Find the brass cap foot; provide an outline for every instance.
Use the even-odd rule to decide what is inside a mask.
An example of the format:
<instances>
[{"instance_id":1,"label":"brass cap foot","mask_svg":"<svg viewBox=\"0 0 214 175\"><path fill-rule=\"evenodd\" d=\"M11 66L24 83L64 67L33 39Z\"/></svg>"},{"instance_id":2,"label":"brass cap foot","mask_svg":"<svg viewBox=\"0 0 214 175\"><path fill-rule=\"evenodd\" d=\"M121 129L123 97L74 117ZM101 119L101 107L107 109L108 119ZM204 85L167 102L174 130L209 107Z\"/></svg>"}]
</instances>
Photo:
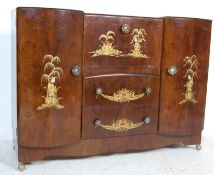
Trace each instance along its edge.
<instances>
[{"instance_id":1,"label":"brass cap foot","mask_svg":"<svg viewBox=\"0 0 214 175\"><path fill-rule=\"evenodd\" d=\"M18 165L18 170L20 171L24 171L25 167L25 165L21 162L19 162Z\"/></svg>"},{"instance_id":2,"label":"brass cap foot","mask_svg":"<svg viewBox=\"0 0 214 175\"><path fill-rule=\"evenodd\" d=\"M199 151L202 149L202 145L201 144L197 144L196 146L196 150Z\"/></svg>"}]
</instances>

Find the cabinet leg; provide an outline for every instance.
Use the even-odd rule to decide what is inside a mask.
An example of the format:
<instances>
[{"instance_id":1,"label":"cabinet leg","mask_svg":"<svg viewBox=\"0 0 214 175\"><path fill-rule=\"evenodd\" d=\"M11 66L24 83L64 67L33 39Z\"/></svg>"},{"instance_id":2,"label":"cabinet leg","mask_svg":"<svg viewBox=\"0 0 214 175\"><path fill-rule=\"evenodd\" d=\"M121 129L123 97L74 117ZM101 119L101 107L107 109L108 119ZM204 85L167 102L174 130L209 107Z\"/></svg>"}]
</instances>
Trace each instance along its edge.
<instances>
[{"instance_id":1,"label":"cabinet leg","mask_svg":"<svg viewBox=\"0 0 214 175\"><path fill-rule=\"evenodd\" d=\"M201 144L197 144L196 146L196 150L199 151L202 149L202 145Z\"/></svg>"},{"instance_id":2,"label":"cabinet leg","mask_svg":"<svg viewBox=\"0 0 214 175\"><path fill-rule=\"evenodd\" d=\"M18 170L20 171L24 171L25 167L25 164L21 162L18 162Z\"/></svg>"}]
</instances>

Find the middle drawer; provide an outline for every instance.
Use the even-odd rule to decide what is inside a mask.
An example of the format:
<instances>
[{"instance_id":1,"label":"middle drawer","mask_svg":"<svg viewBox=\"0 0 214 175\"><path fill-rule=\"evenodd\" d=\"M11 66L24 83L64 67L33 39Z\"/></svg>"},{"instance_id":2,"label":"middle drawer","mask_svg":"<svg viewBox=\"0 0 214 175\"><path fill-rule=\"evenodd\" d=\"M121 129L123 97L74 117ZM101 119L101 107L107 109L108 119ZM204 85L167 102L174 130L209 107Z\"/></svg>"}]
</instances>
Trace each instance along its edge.
<instances>
[{"instance_id":1,"label":"middle drawer","mask_svg":"<svg viewBox=\"0 0 214 175\"><path fill-rule=\"evenodd\" d=\"M159 76L144 75L138 74L114 74L110 75L102 75L89 77L85 77L83 81L83 102L84 106L120 106L126 104L138 104L147 106L149 105L154 106L158 106L159 102Z\"/></svg>"}]
</instances>

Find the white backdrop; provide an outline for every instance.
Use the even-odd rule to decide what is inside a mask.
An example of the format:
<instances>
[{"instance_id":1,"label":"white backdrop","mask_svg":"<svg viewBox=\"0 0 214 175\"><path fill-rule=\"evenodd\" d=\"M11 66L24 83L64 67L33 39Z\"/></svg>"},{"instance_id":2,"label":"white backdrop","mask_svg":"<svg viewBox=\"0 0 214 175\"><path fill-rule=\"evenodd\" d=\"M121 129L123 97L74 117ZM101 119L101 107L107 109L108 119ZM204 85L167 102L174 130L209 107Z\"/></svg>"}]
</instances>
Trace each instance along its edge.
<instances>
[{"instance_id":1,"label":"white backdrop","mask_svg":"<svg viewBox=\"0 0 214 175\"><path fill-rule=\"evenodd\" d=\"M21 0L13 1L11 0L1 1L0 12L0 78L0 139L12 139L12 132L11 109L11 77L11 73L10 46L10 30L11 22L10 12L14 9L19 6L26 7L24 6L37 7L46 7L61 8L81 10L85 12L111 14L115 14L137 16L159 17L166 16L179 16L205 18L210 19L214 19L214 14L213 9L212 0L179 0L175 1L169 0L170 1L162 0L161 1L149 0L145 1L141 0L87 0L57 0L53 1L49 0ZM213 79L214 71L214 50L213 46L214 40L214 33L212 39L210 60L209 73L208 86L207 101L205 125L205 129L203 135L214 135L214 115L214 99L213 101L214 93L214 77Z\"/></svg>"}]
</instances>

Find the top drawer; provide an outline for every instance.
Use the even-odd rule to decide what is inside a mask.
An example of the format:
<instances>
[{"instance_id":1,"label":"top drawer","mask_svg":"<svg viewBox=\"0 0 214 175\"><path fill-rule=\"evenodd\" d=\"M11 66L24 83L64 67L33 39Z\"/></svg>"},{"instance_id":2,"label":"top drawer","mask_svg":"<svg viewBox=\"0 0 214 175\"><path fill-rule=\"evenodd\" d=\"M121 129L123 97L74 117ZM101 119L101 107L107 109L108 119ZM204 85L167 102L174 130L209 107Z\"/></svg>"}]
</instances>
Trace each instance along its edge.
<instances>
[{"instance_id":1,"label":"top drawer","mask_svg":"<svg viewBox=\"0 0 214 175\"><path fill-rule=\"evenodd\" d=\"M127 70L127 72L134 71L133 73L145 73L159 75L160 73L160 64L162 41L162 33L163 21L162 19L131 17L115 16L97 15L85 14L84 47L84 66L86 70L86 74L94 69L101 71L109 70L113 73L112 71L117 70ZM104 72L97 72L100 73L106 73Z\"/></svg>"}]
</instances>

